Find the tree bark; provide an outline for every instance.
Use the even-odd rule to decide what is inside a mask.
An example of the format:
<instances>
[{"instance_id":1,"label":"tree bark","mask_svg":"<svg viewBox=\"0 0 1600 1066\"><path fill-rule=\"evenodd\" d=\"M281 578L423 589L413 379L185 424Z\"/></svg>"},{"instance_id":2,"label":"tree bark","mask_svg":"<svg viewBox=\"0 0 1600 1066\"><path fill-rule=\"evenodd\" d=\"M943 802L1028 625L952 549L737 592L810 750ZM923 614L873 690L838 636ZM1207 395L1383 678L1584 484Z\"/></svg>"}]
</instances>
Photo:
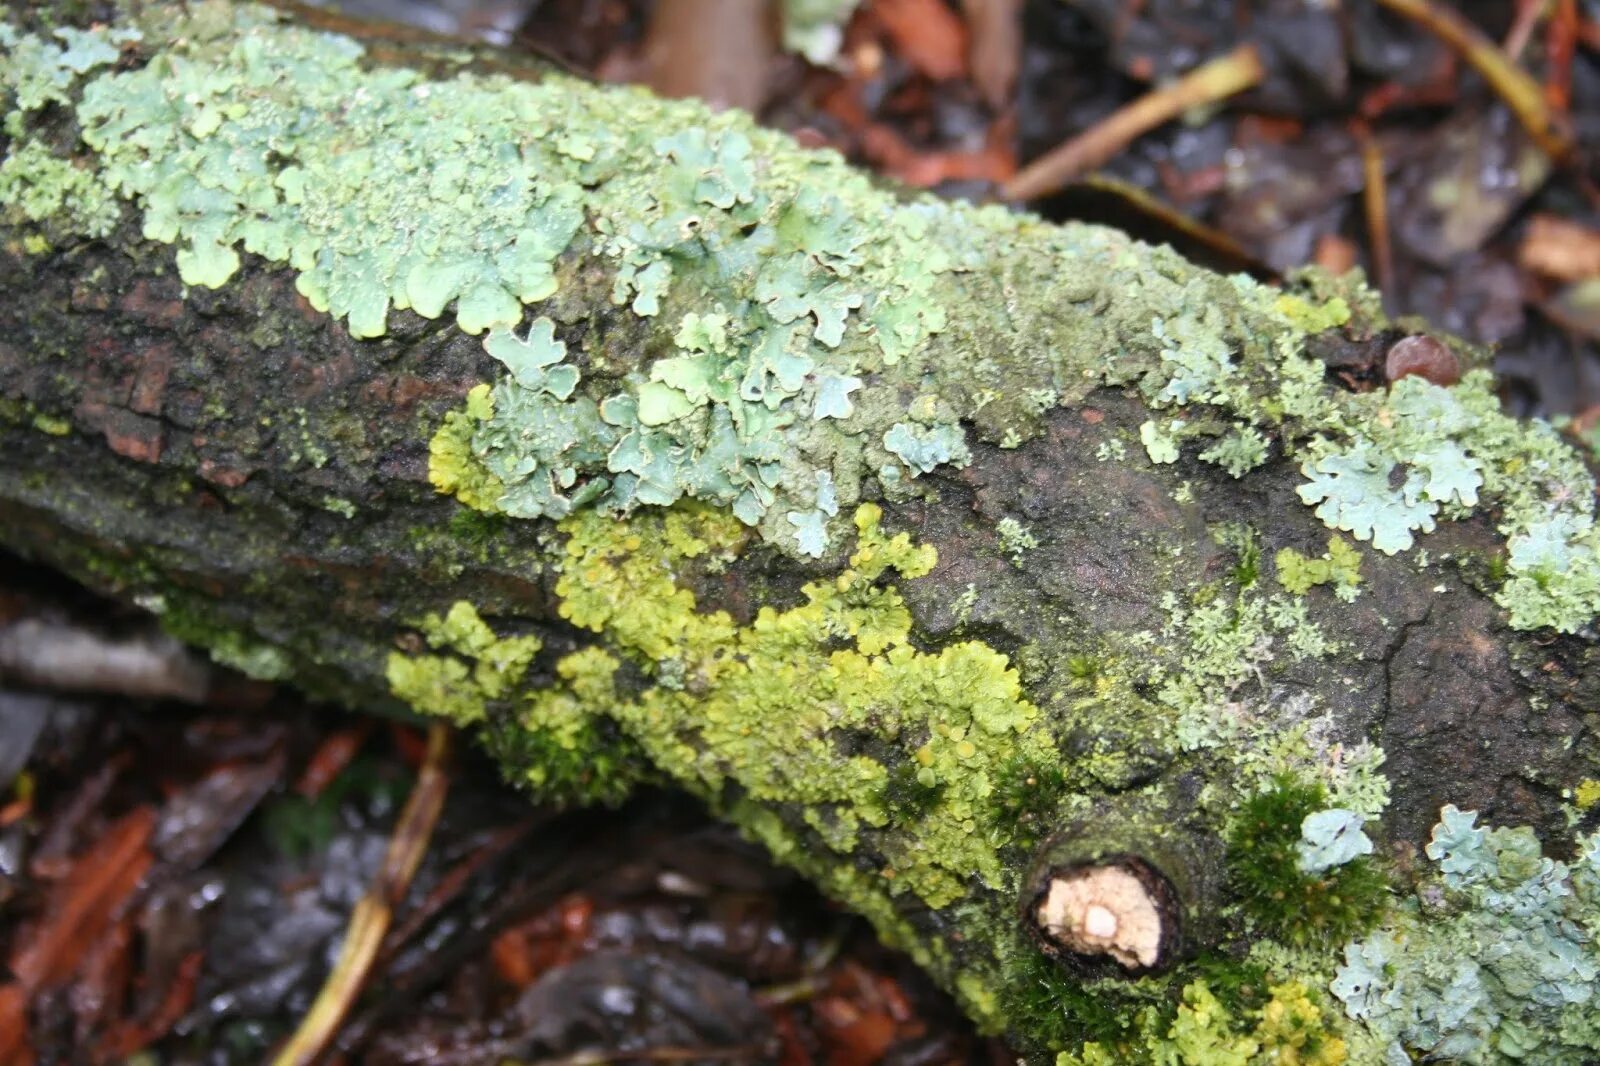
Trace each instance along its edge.
<instances>
[{"instance_id":1,"label":"tree bark","mask_svg":"<svg viewBox=\"0 0 1600 1066\"><path fill-rule=\"evenodd\" d=\"M1246 860L1319 807L1363 807L1395 900L1432 869L1419 854L1445 803L1534 829L1561 855L1596 818L1574 795L1600 775L1600 650L1581 586L1563 615L1519 600L1515 480L1567 446L1485 416L1453 438L1435 409L1488 386L1388 382L1382 356L1399 336L1359 286L1314 279L1290 297L1216 275L1106 230L1067 228L875 190L842 166L730 118L547 77L510 61L422 42L377 43L334 84L350 108L310 104L295 145L180 174L181 189L248 188L254 166L279 190L294 158L316 180L317 139L340 145L340 167L403 133L401 119L357 127L360 101L421 88L508 101L533 85L577 109L527 135L581 157L582 223L551 254L552 292L512 291L515 319L449 319L389 307L405 283L379 274L380 308L304 283L319 270L245 231L251 221L300 210L285 191L223 215L167 203L137 175L286 103L244 70L242 41L319 52L248 9L144 7L138 17L90 5L90 14L142 29L97 63L23 51L52 37L38 12L14 14L8 167L33 145L90 181L36 207L14 191L0 227L0 541L98 589L151 607L172 632L225 662L351 706L447 712L484 735L512 777L557 800L613 800L639 780L670 780L697 794L913 952L980 1022L1033 1052L1119 1044L1130 1057L1156 1054L1185 990L1231 966L1264 983L1251 943L1281 942L1286 962L1269 979L1322 987L1321 1025L1358 1049L1364 1036L1324 989L1345 941L1378 921L1377 904L1323 936L1253 905ZM1299 492L1353 439L1402 448L1393 428L1424 402L1418 448L1453 442L1482 491L1438 506L1439 527L1393 555L1362 542L1414 517L1424 460L1380 468L1376 522L1339 539ZM513 502L494 428L518 396L566 411L621 396L678 405L627 424L586 422L608 449L543 454L544 514ZM634 470L617 457L629 438L696 422L691 460L710 450L723 411L756 426L757 408L788 415L763 430L778 453L713 472L761 470L731 487L680 464L673 508L619 495ZM657 370L746 360L763 337L798 323L805 382L752 401ZM576 393L487 348L522 318L546 315L582 381ZM785 311L766 271L791 238L801 266L856 301ZM660 146L680 133L710 130L708 155L685 201L705 217L669 214L670 190L630 203L635 175L671 190L691 151ZM729 244L606 243L630 209L647 225L723 228ZM1527 473L1548 512L1592 514L1594 484L1565 473ZM173 129L91 100L95 83L116 78L114 97L165 92ZM457 130L463 158L488 167L501 122L487 102ZM1314 796L1287 827L1251 821L1249 799L1303 786ZM365 195L442 178L439 157L414 173L372 173ZM686 340L688 313L724 316L738 341ZM1580 528L1562 543L1575 581L1600 564ZM1208 451L1253 432L1264 447L1234 471ZM774 497L749 527L729 515L763 477ZM24 69L60 74L60 92L30 106ZM675 272L653 314L640 277L663 261ZM737 270L701 266L742 239L755 248ZM725 146L732 130L752 145L749 184ZM34 164L21 180L36 189L76 179ZM306 237L325 251L376 222ZM467 402L479 383L498 383L491 415ZM641 124L612 156L606 123ZM838 193L823 212L794 214L802 196ZM900 352L891 311L916 316ZM594 129L574 115L612 108Z\"/></svg>"}]
</instances>

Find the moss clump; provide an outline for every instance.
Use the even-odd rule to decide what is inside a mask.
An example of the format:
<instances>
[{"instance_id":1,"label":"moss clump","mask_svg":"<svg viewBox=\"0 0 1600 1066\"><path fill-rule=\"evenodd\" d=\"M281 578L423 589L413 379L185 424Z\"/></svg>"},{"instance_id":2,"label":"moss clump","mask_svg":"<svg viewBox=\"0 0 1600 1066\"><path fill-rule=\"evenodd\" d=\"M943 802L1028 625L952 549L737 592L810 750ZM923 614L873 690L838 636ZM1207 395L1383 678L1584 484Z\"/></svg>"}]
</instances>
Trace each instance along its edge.
<instances>
[{"instance_id":1,"label":"moss clump","mask_svg":"<svg viewBox=\"0 0 1600 1066\"><path fill-rule=\"evenodd\" d=\"M1299 858L1304 819L1328 807L1326 793L1321 784L1309 784L1290 777L1279 777L1272 786L1245 799L1234 814L1229 831L1227 864L1233 893L1241 900L1249 917L1266 933L1293 945L1326 948L1363 934L1381 919L1389 891L1387 880L1370 856L1362 856L1319 873L1306 873Z\"/></svg>"},{"instance_id":2,"label":"moss clump","mask_svg":"<svg viewBox=\"0 0 1600 1066\"><path fill-rule=\"evenodd\" d=\"M1139 1012L1136 1036L1123 1042L1089 1041L1074 1052L1063 1052L1056 1058L1056 1066L1328 1066L1342 1066L1348 1059L1347 1045L1324 1018L1319 996L1297 980L1271 986L1270 997L1259 1010L1241 1011L1224 1003L1204 979L1185 984L1175 1010L1152 1007Z\"/></svg>"},{"instance_id":3,"label":"moss clump","mask_svg":"<svg viewBox=\"0 0 1600 1066\"><path fill-rule=\"evenodd\" d=\"M1030 852L1051 829L1051 817L1059 811L1063 800L1069 792L1067 773L1059 760L1042 762L1019 755L1002 763L996 778L992 799L999 816L1010 823L1016 846Z\"/></svg>"},{"instance_id":4,"label":"moss clump","mask_svg":"<svg viewBox=\"0 0 1600 1066\"><path fill-rule=\"evenodd\" d=\"M1095 1045L1120 1048L1130 1054L1139 1033L1133 1011L1125 1006L1122 995L1111 994L1066 971L1031 947L1022 947L1009 956L1002 1008L1012 1027L1045 1048L1060 1049ZM1129 1062L1131 1057L1112 1061Z\"/></svg>"}]
</instances>

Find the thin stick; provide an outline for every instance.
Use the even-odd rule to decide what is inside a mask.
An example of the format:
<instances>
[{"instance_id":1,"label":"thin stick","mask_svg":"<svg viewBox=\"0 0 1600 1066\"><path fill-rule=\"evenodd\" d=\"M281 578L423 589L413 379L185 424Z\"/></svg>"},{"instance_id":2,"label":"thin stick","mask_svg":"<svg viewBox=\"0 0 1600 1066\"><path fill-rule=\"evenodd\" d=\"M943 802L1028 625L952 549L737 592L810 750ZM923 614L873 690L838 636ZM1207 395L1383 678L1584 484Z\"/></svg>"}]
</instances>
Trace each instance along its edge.
<instances>
[{"instance_id":1,"label":"thin stick","mask_svg":"<svg viewBox=\"0 0 1600 1066\"><path fill-rule=\"evenodd\" d=\"M1394 299L1394 274L1391 235L1387 210L1386 181L1386 168L1381 146L1363 122L1356 125L1355 132L1360 146L1364 177L1363 205L1369 234L1374 272L1380 294L1388 299Z\"/></svg>"},{"instance_id":2,"label":"thin stick","mask_svg":"<svg viewBox=\"0 0 1600 1066\"><path fill-rule=\"evenodd\" d=\"M380 871L364 896L354 907L338 960L298 1029L273 1061L273 1066L308 1066L327 1049L364 984L372 964L392 920L394 905L403 898L426 850L444 802L449 783L446 768L451 747L451 729L438 722L429 728L426 755L411 793L395 827Z\"/></svg>"},{"instance_id":3,"label":"thin stick","mask_svg":"<svg viewBox=\"0 0 1600 1066\"><path fill-rule=\"evenodd\" d=\"M1573 61L1578 38L1578 14L1575 0L1556 0L1546 35L1546 66L1545 99L1547 104L1556 114L1566 117L1570 112Z\"/></svg>"},{"instance_id":4,"label":"thin stick","mask_svg":"<svg viewBox=\"0 0 1600 1066\"><path fill-rule=\"evenodd\" d=\"M1431 32L1476 70L1505 102L1540 148L1560 165L1570 162L1574 154L1574 144L1570 130L1562 117L1548 107L1543 90L1535 80L1509 60L1497 45L1455 10L1426 0L1378 0L1381 4Z\"/></svg>"},{"instance_id":5,"label":"thin stick","mask_svg":"<svg viewBox=\"0 0 1600 1066\"><path fill-rule=\"evenodd\" d=\"M1179 79L1120 108L1104 120L1029 164L1001 188L1002 197L1013 200L1035 199L1056 192L1075 177L1106 162L1135 139L1192 108L1221 101L1258 84L1266 73L1254 46L1246 44L1191 71Z\"/></svg>"},{"instance_id":6,"label":"thin stick","mask_svg":"<svg viewBox=\"0 0 1600 1066\"><path fill-rule=\"evenodd\" d=\"M1513 62L1519 61L1532 36L1537 24L1545 17L1548 0L1518 0L1515 6L1513 21L1501 47L1507 58Z\"/></svg>"}]
</instances>

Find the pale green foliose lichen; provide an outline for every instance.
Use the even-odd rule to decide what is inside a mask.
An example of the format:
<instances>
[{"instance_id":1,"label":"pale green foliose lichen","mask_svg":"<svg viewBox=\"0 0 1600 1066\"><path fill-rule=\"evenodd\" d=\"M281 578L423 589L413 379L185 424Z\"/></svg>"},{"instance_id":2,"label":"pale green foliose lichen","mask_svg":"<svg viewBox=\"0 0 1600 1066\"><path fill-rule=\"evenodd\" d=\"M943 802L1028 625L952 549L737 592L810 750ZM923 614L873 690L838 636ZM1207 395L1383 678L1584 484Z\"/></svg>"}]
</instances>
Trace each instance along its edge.
<instances>
[{"instance_id":1,"label":"pale green foliose lichen","mask_svg":"<svg viewBox=\"0 0 1600 1066\"><path fill-rule=\"evenodd\" d=\"M1297 864L1301 872L1319 874L1347 863L1363 855L1372 854L1373 844L1362 828L1365 820L1359 812L1341 808L1331 808L1315 812L1303 819L1298 849Z\"/></svg>"},{"instance_id":2,"label":"pale green foliose lichen","mask_svg":"<svg viewBox=\"0 0 1600 1066\"><path fill-rule=\"evenodd\" d=\"M0 23L0 48L6 52L7 65L0 77L0 87L6 89L13 105L5 120L5 132L12 137L21 136L23 116L53 103L69 104L71 99L69 91L77 78L99 68L115 63L120 55L120 46L140 40L142 35L130 28L82 30L68 27L56 29L48 36L21 34L10 24Z\"/></svg>"},{"instance_id":3,"label":"pale green foliose lichen","mask_svg":"<svg viewBox=\"0 0 1600 1066\"><path fill-rule=\"evenodd\" d=\"M110 232L121 214L115 194L92 167L81 167L50 152L44 145L22 139L25 116L52 103L69 103L69 91L76 78L117 61L120 46L139 39L137 31L61 28L47 38L17 33L13 27L0 22L0 49L6 54L7 69L0 73L0 89L11 99L3 130L11 142L0 166L0 220L12 224L54 221L76 233L99 238ZM25 243L28 251L44 251L49 242L33 233Z\"/></svg>"},{"instance_id":4,"label":"pale green foliose lichen","mask_svg":"<svg viewBox=\"0 0 1600 1066\"><path fill-rule=\"evenodd\" d=\"M1352 1017L1362 1020L1383 1041L1385 1063L1401 1066L1420 1053L1426 1060L1468 1063L1528 1062L1551 1066L1584 1066L1600 1054L1600 832L1582 838L1570 864L1546 857L1531 829L1478 828L1475 814L1446 806L1425 850L1437 868L1391 923L1345 948L1345 959L1330 987Z\"/></svg>"},{"instance_id":5,"label":"pale green foliose lichen","mask_svg":"<svg viewBox=\"0 0 1600 1066\"><path fill-rule=\"evenodd\" d=\"M1434 530L1437 517L1461 519L1489 506L1507 542L1506 580L1496 597L1518 629L1549 627L1571 633L1590 625L1600 610L1600 533L1594 526L1595 484L1580 455L1546 423L1521 421L1502 412L1489 371L1471 371L1456 385L1444 388L1415 375L1402 378L1386 390L1361 393L1330 390L1323 383L1323 369L1300 353L1300 340L1291 331L1280 340L1281 361L1270 373L1268 391L1219 357L1197 311L1189 322L1158 322L1155 334L1162 339L1191 338L1192 352L1180 344L1162 353L1174 366L1174 377L1158 389L1159 378L1147 378L1141 387L1153 405L1202 400L1237 419L1225 437L1200 457L1246 470L1255 457L1237 445L1261 425L1276 426L1306 479L1297 492L1330 528L1341 530L1389 555L1413 548L1417 534Z\"/></svg>"},{"instance_id":6,"label":"pale green foliose lichen","mask_svg":"<svg viewBox=\"0 0 1600 1066\"><path fill-rule=\"evenodd\" d=\"M1140 438L1152 463L1160 465L1176 463L1180 454L1178 446L1172 435L1172 429L1164 429L1152 420L1148 420L1140 425Z\"/></svg>"},{"instance_id":7,"label":"pale green foliose lichen","mask_svg":"<svg viewBox=\"0 0 1600 1066\"><path fill-rule=\"evenodd\" d=\"M553 76L534 83L466 72L448 78L372 65L357 42L284 24L268 9L202 4L143 27L143 66L103 73L133 35L65 31L50 39L5 30L1 84L12 98L13 152L25 152L26 115L46 101L75 106L86 144L100 153L97 181L138 203L145 235L177 244L178 271L190 285L220 286L239 270L241 250L294 268L301 292L364 337L384 333L392 308L445 315L498 346L523 334L524 306L554 297L577 258L597 261L611 271L611 299L648 322L661 318L674 343L649 364L623 370L586 335L578 353L555 317L518 343L561 358L502 380L488 418L450 422L446 458L475 466L474 500L520 517L557 517L585 504L611 513L693 497L726 506L775 544L802 556L834 551L847 531L817 500L817 474L832 476L840 503L853 506L871 477L890 498L919 491L919 475L970 459L969 433L1010 448L1029 439L1049 404L1076 404L1095 384L1137 384L1148 403L1222 415L1170 421L1153 445L1162 460L1197 439L1197 456L1241 477L1266 459L1274 439L1306 474L1302 495L1327 522L1384 551L1402 551L1438 521L1492 506L1509 543L1500 598L1515 626L1579 630L1600 609L1600 536L1593 524L1592 484L1575 451L1549 432L1503 416L1482 374L1446 390L1409 377L1384 394L1333 391L1301 349L1306 332L1334 328L1350 313L1339 299L1317 304L1239 279L1219 284L1103 230L1043 226L1028 217L917 198L897 199L826 153L810 153L738 116ZM995 271L995 246L1020 265L1002 268L1053 279L1066 310L989 325L948 322L947 308L971 302L963 277ZM105 224L98 205L78 222L82 232ZM579 380L585 360L607 368Z\"/></svg>"},{"instance_id":8,"label":"pale green foliose lichen","mask_svg":"<svg viewBox=\"0 0 1600 1066\"><path fill-rule=\"evenodd\" d=\"M1026 554L1038 546L1037 540L1027 526L1016 519L1009 516L1000 520L995 526L1001 548L1016 564L1021 565Z\"/></svg>"},{"instance_id":9,"label":"pale green foliose lichen","mask_svg":"<svg viewBox=\"0 0 1600 1066\"><path fill-rule=\"evenodd\" d=\"M815 476L835 451L858 450L851 421L865 371L901 362L944 324L944 301L932 298L939 274L971 268L974 242L942 237L953 208L930 201L893 209L869 236L856 223L862 204L888 201L834 157L799 153L744 118L552 76L537 83L470 75L431 81L413 70L371 69L360 45L346 38L279 24L270 11L202 5L163 32L174 42L139 68L89 79L76 106L85 142L100 153L98 180L141 206L144 236L176 244L179 275L191 286L220 287L241 269L241 250L292 267L309 302L343 319L357 338L382 335L395 308L433 318L451 311L462 330L490 335L488 347L511 370L472 449L503 486L497 508L518 517L558 517L582 502L616 511L690 496L721 503L779 539L791 536L784 515L816 511ZM583 393L548 317L517 341L524 306L555 295L562 257L594 256L614 270L613 299L642 317L673 316L677 350L623 380L598 381ZM908 427L871 449L921 472L967 454L955 411L942 411L938 421ZM26 68L9 79L13 94L43 97ZM9 50L27 66L36 39L11 33ZM996 210L977 226L1001 229L1006 216ZM64 100L68 81L47 90ZM854 477L840 491L854 500Z\"/></svg>"}]
</instances>

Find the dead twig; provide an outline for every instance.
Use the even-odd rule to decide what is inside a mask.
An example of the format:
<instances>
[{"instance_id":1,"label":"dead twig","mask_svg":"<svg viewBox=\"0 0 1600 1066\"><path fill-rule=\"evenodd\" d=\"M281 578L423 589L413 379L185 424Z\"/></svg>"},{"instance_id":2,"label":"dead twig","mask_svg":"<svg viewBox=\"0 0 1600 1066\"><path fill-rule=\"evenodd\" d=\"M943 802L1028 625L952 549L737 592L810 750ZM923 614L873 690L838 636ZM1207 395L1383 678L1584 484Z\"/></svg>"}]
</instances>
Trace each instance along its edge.
<instances>
[{"instance_id":1,"label":"dead twig","mask_svg":"<svg viewBox=\"0 0 1600 1066\"><path fill-rule=\"evenodd\" d=\"M1531 40L1539 22L1546 17L1549 4L1548 0L1519 0L1514 6L1514 14L1511 26L1506 35L1501 47L1507 58L1513 62L1520 61L1523 52Z\"/></svg>"},{"instance_id":2,"label":"dead twig","mask_svg":"<svg viewBox=\"0 0 1600 1066\"><path fill-rule=\"evenodd\" d=\"M308 1066L328 1047L364 984L393 918L394 907L404 896L427 847L444 802L449 783L446 768L451 748L451 732L449 726L437 723L429 727L426 754L416 782L397 823L382 866L372 885L354 909L338 960L300 1026L274 1060L274 1066Z\"/></svg>"},{"instance_id":3,"label":"dead twig","mask_svg":"<svg viewBox=\"0 0 1600 1066\"><path fill-rule=\"evenodd\" d=\"M1575 153L1575 145L1564 115L1551 109L1540 84L1510 60L1504 51L1455 10L1428 0L1378 0L1383 6L1414 22L1438 38L1480 74L1513 112L1541 150L1559 164L1571 163Z\"/></svg>"},{"instance_id":4,"label":"dead twig","mask_svg":"<svg viewBox=\"0 0 1600 1066\"><path fill-rule=\"evenodd\" d=\"M1354 130L1360 149L1364 174L1363 204L1372 255L1372 264L1379 292L1387 299L1393 299L1395 280L1391 235L1387 207L1386 167L1381 145L1364 123L1355 123Z\"/></svg>"},{"instance_id":5,"label":"dead twig","mask_svg":"<svg viewBox=\"0 0 1600 1066\"><path fill-rule=\"evenodd\" d=\"M1266 74L1254 44L1245 44L1196 68L1174 82L1153 91L1117 110L1104 120L1026 166L1002 187L1002 197L1013 200L1035 199L1056 192L1074 178L1106 162L1140 136L1191 109L1223 100L1258 84Z\"/></svg>"},{"instance_id":6,"label":"dead twig","mask_svg":"<svg viewBox=\"0 0 1600 1066\"><path fill-rule=\"evenodd\" d=\"M1566 121L1570 121L1570 108L1572 88L1572 71L1579 33L1576 0L1555 0L1545 40L1546 65L1545 98L1549 107Z\"/></svg>"}]
</instances>

